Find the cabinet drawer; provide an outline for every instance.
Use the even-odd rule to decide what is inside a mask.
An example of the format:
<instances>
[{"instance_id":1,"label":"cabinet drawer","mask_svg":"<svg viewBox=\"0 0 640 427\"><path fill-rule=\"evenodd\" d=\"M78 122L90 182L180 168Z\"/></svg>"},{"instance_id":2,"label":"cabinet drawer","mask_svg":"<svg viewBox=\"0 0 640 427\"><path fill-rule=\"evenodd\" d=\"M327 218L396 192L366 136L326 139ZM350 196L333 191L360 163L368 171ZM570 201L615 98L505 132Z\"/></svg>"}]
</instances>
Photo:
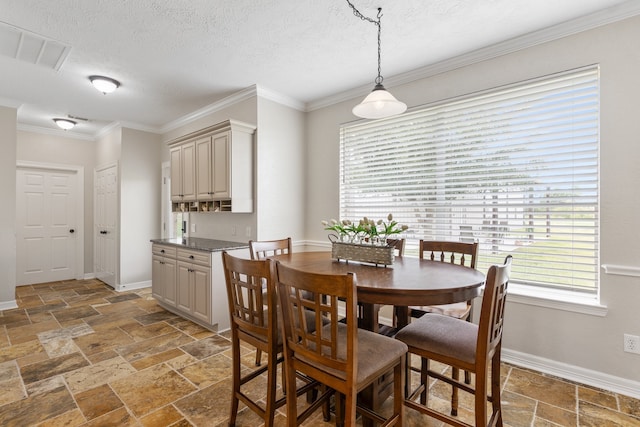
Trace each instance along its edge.
<instances>
[{"instance_id":1,"label":"cabinet drawer","mask_svg":"<svg viewBox=\"0 0 640 427\"><path fill-rule=\"evenodd\" d=\"M175 258L176 254L177 248L172 246L157 244L153 244L152 247L152 252L154 255L167 256L165 257Z\"/></svg>"},{"instance_id":2,"label":"cabinet drawer","mask_svg":"<svg viewBox=\"0 0 640 427\"><path fill-rule=\"evenodd\" d=\"M206 266L210 266L211 253L207 251L199 251L179 249L177 251L177 258L178 260L190 262Z\"/></svg>"}]
</instances>

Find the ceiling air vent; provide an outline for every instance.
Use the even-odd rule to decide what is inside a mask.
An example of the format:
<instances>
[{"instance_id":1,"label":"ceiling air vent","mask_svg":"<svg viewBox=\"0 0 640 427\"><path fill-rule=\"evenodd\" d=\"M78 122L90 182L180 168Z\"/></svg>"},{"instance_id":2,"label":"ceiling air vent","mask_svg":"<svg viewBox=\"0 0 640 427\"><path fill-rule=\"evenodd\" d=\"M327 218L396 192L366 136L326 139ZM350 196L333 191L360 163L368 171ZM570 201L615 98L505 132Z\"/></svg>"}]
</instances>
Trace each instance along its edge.
<instances>
[{"instance_id":1,"label":"ceiling air vent","mask_svg":"<svg viewBox=\"0 0 640 427\"><path fill-rule=\"evenodd\" d=\"M54 40L19 28L0 21L0 55L8 57L29 63L46 67L58 71L61 67L69 54L71 47Z\"/></svg>"}]
</instances>

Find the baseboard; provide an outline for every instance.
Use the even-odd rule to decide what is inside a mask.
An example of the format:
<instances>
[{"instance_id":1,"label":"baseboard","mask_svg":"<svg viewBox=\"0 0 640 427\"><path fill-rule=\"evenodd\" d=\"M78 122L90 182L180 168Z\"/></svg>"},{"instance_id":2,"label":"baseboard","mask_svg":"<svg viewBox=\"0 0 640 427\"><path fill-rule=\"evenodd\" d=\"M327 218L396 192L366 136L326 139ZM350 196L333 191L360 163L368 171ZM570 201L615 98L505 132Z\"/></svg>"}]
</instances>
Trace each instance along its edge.
<instances>
[{"instance_id":1,"label":"baseboard","mask_svg":"<svg viewBox=\"0 0 640 427\"><path fill-rule=\"evenodd\" d=\"M151 287L152 285L152 281L150 280L146 280L148 281L143 281L134 283L126 284L120 284L116 285L115 290L119 292L128 291L145 288Z\"/></svg>"},{"instance_id":2,"label":"baseboard","mask_svg":"<svg viewBox=\"0 0 640 427\"><path fill-rule=\"evenodd\" d=\"M502 361L507 363L541 372L561 378L628 396L638 399L640 399L640 382L634 381L624 378L614 376L600 372L591 370L544 358L503 348L502 351Z\"/></svg>"},{"instance_id":3,"label":"baseboard","mask_svg":"<svg viewBox=\"0 0 640 427\"><path fill-rule=\"evenodd\" d=\"M95 273L86 273L85 275L84 273L83 279L86 280L94 279L96 278Z\"/></svg>"},{"instance_id":4,"label":"baseboard","mask_svg":"<svg viewBox=\"0 0 640 427\"><path fill-rule=\"evenodd\" d=\"M13 301L4 301L0 302L0 311L1 311L18 308L18 306L16 300L11 300Z\"/></svg>"}]
</instances>

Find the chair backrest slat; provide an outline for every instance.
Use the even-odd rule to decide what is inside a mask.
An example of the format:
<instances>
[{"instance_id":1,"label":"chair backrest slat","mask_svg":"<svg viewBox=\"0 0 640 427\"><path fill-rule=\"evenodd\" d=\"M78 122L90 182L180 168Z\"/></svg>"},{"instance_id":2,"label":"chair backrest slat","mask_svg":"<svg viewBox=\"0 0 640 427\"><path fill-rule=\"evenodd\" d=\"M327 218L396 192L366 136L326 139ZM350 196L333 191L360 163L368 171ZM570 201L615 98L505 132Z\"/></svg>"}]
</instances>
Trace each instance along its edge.
<instances>
[{"instance_id":1,"label":"chair backrest slat","mask_svg":"<svg viewBox=\"0 0 640 427\"><path fill-rule=\"evenodd\" d=\"M285 239L262 241L256 241L250 240L249 243L251 258L257 260L266 258L270 256L292 253L292 243L291 238L285 238Z\"/></svg>"},{"instance_id":2,"label":"chair backrest slat","mask_svg":"<svg viewBox=\"0 0 640 427\"><path fill-rule=\"evenodd\" d=\"M436 241L420 240L419 255L421 259L439 260L441 262L451 262L449 263L468 266L472 268L476 268L476 260L478 252L478 242L471 243L443 241Z\"/></svg>"},{"instance_id":3,"label":"chair backrest slat","mask_svg":"<svg viewBox=\"0 0 640 427\"><path fill-rule=\"evenodd\" d=\"M486 358L490 358L501 343L504 321L504 313L509 279L511 268L512 257L510 255L506 257L504 265L494 265L489 268L486 278L479 324L479 332L477 344L477 354L486 354Z\"/></svg>"},{"instance_id":4,"label":"chair backrest slat","mask_svg":"<svg viewBox=\"0 0 640 427\"><path fill-rule=\"evenodd\" d=\"M354 381L356 373L356 344L357 340L356 295L355 274L349 273L340 275L320 274L305 272L288 267L277 262L278 290L283 317L283 325L288 347L296 359L308 364L326 367L344 373L346 381ZM346 337L338 325L343 316L345 316ZM339 312L340 306L344 303L345 313ZM308 323L313 322L313 329Z\"/></svg>"},{"instance_id":5,"label":"chair backrest slat","mask_svg":"<svg viewBox=\"0 0 640 427\"><path fill-rule=\"evenodd\" d=\"M271 328L270 325L277 325L277 302L275 288L275 266L271 260L252 260L237 258L223 252L222 256L228 300L228 304L232 327L236 327L241 331L248 332L257 337L261 337L266 342L269 336L276 334L277 326Z\"/></svg>"}]
</instances>

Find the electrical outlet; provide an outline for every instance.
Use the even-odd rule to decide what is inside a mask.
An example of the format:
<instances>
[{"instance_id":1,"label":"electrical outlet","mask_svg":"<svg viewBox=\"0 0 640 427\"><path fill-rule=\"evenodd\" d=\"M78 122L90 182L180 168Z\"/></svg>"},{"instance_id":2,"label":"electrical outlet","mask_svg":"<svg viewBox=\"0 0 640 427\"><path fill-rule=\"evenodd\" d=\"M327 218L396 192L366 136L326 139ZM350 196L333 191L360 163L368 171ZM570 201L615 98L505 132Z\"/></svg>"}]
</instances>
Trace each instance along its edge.
<instances>
[{"instance_id":1,"label":"electrical outlet","mask_svg":"<svg viewBox=\"0 0 640 427\"><path fill-rule=\"evenodd\" d=\"M245 233L246 237L251 237L251 228L250 226L246 226L246 228Z\"/></svg>"},{"instance_id":2,"label":"electrical outlet","mask_svg":"<svg viewBox=\"0 0 640 427\"><path fill-rule=\"evenodd\" d=\"M196 232L196 225L197 224L193 223L191 225L191 232L194 233Z\"/></svg>"},{"instance_id":3,"label":"electrical outlet","mask_svg":"<svg viewBox=\"0 0 640 427\"><path fill-rule=\"evenodd\" d=\"M624 334L624 350L625 352L634 353L640 354L640 337L638 336L631 335L627 334Z\"/></svg>"},{"instance_id":4,"label":"electrical outlet","mask_svg":"<svg viewBox=\"0 0 640 427\"><path fill-rule=\"evenodd\" d=\"M232 226L231 230L231 234L232 236L236 236L237 232L237 228L236 226Z\"/></svg>"}]
</instances>

